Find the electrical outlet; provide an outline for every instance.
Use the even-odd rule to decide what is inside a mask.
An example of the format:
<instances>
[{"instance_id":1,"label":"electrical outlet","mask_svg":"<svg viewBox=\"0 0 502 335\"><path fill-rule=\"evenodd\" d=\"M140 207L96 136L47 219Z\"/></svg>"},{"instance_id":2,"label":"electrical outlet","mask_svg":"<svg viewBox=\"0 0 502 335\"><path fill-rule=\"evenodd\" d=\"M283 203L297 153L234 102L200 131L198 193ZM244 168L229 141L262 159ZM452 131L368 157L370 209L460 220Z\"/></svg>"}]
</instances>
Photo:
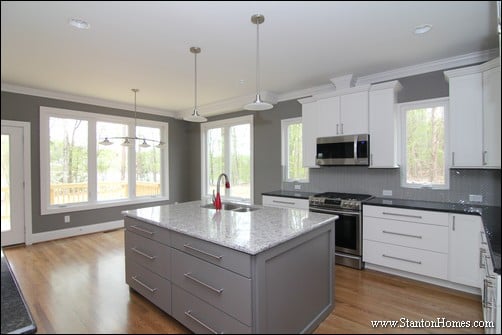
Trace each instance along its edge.
<instances>
[{"instance_id":1,"label":"electrical outlet","mask_svg":"<svg viewBox=\"0 0 502 335\"><path fill-rule=\"evenodd\" d=\"M70 216L69 215L65 215L64 218L64 222L66 223L70 223Z\"/></svg>"},{"instance_id":2,"label":"electrical outlet","mask_svg":"<svg viewBox=\"0 0 502 335\"><path fill-rule=\"evenodd\" d=\"M470 194L469 197L469 201L474 202L482 202L483 200L483 199L482 195L474 195Z\"/></svg>"},{"instance_id":3,"label":"electrical outlet","mask_svg":"<svg viewBox=\"0 0 502 335\"><path fill-rule=\"evenodd\" d=\"M383 196L392 196L392 190L383 190L382 193Z\"/></svg>"},{"instance_id":4,"label":"electrical outlet","mask_svg":"<svg viewBox=\"0 0 502 335\"><path fill-rule=\"evenodd\" d=\"M301 184L295 184L294 187L295 190L301 190Z\"/></svg>"}]
</instances>

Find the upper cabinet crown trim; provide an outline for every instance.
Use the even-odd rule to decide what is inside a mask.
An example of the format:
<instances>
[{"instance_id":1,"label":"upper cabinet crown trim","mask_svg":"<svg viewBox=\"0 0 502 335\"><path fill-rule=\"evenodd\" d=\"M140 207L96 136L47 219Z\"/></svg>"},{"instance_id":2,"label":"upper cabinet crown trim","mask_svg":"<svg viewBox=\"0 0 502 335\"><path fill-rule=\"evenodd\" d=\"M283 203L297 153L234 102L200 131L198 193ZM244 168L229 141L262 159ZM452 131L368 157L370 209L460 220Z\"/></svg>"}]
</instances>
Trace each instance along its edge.
<instances>
[{"instance_id":1,"label":"upper cabinet crown trim","mask_svg":"<svg viewBox=\"0 0 502 335\"><path fill-rule=\"evenodd\" d=\"M500 66L500 57L497 57L485 63L477 65L446 71L444 73L446 79L449 80L449 77L450 78L472 74L483 72L499 66Z\"/></svg>"},{"instance_id":2,"label":"upper cabinet crown trim","mask_svg":"<svg viewBox=\"0 0 502 335\"><path fill-rule=\"evenodd\" d=\"M395 81L386 82L378 84L372 85L371 84L370 91L373 91L387 89L394 89L396 93L402 89L402 86L399 81L395 80Z\"/></svg>"}]
</instances>

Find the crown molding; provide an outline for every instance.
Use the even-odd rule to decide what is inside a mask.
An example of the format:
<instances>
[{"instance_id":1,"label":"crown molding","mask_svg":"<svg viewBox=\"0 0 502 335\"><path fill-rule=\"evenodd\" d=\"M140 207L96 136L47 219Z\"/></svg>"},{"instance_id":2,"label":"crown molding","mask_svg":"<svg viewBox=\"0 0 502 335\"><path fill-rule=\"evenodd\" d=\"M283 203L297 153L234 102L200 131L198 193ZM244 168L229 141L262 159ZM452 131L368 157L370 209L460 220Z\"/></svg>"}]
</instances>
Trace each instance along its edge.
<instances>
[{"instance_id":1,"label":"crown molding","mask_svg":"<svg viewBox=\"0 0 502 335\"><path fill-rule=\"evenodd\" d=\"M94 105L111 108L126 110L134 110L134 104L126 104L109 100L84 96L77 95L54 91L33 88L10 84L2 82L1 85L1 91L9 92L54 99L86 104ZM143 106L137 106L137 112L143 113L171 117L175 118L177 115L175 112Z\"/></svg>"},{"instance_id":2,"label":"crown molding","mask_svg":"<svg viewBox=\"0 0 502 335\"><path fill-rule=\"evenodd\" d=\"M244 106L254 100L256 96L255 93L251 95L241 96L217 101L213 103L202 105L198 107L198 111L201 116L208 117L223 114L244 110ZM260 94L261 99L274 105L278 102L278 97L276 94L266 91L262 91ZM177 112L177 117L181 119L185 116L189 115L193 112L193 108Z\"/></svg>"},{"instance_id":3,"label":"crown molding","mask_svg":"<svg viewBox=\"0 0 502 335\"><path fill-rule=\"evenodd\" d=\"M375 83L413 76L420 74L436 71L444 70L488 61L493 58L497 57L499 53L498 49L490 49L481 51L473 52L463 55L441 59L434 61L400 68L388 71L373 74L357 79L356 85L372 84Z\"/></svg>"},{"instance_id":4,"label":"crown molding","mask_svg":"<svg viewBox=\"0 0 502 335\"><path fill-rule=\"evenodd\" d=\"M445 71L444 74L445 77L448 82L450 78L453 78L459 76L463 76L472 74L479 73L490 70L491 69L500 66L500 58L498 57L488 62L483 63L478 65Z\"/></svg>"},{"instance_id":5,"label":"crown molding","mask_svg":"<svg viewBox=\"0 0 502 335\"><path fill-rule=\"evenodd\" d=\"M325 93L331 91L332 91L336 88L331 84L323 84L325 85L321 85L299 90L288 92L278 95L278 102L286 101L290 100L299 99L306 97L311 97L309 96Z\"/></svg>"}]
</instances>

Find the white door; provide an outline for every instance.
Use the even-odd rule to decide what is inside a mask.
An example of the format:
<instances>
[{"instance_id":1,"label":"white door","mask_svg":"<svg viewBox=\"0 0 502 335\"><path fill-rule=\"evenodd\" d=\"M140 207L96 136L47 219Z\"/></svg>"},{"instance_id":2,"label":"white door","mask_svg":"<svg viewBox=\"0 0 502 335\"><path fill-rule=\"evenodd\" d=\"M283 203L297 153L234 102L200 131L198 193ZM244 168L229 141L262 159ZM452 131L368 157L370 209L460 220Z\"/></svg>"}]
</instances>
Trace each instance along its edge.
<instances>
[{"instance_id":1,"label":"white door","mask_svg":"<svg viewBox=\"0 0 502 335\"><path fill-rule=\"evenodd\" d=\"M25 242L25 223L24 200L24 191L23 138L23 128L15 126L5 126L2 120L1 133L1 247Z\"/></svg>"}]
</instances>

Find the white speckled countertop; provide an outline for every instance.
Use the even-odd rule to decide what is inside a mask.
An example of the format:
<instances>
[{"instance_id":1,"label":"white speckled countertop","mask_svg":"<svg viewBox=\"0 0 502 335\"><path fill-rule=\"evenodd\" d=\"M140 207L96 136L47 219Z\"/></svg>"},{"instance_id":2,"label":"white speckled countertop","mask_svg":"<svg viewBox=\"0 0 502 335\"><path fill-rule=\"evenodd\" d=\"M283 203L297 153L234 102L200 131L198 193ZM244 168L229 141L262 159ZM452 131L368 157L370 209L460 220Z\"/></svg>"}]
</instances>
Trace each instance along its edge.
<instances>
[{"instance_id":1,"label":"white speckled countertop","mask_svg":"<svg viewBox=\"0 0 502 335\"><path fill-rule=\"evenodd\" d=\"M213 209L207 209L200 207L207 202L201 201L194 201L183 203L137 209L122 212L124 215L174 231L198 238L253 255L257 254L272 247L324 225L333 223L339 216L309 212L305 210L289 209L255 206L261 209L249 212L236 212L228 210L217 211Z\"/></svg>"}]
</instances>

